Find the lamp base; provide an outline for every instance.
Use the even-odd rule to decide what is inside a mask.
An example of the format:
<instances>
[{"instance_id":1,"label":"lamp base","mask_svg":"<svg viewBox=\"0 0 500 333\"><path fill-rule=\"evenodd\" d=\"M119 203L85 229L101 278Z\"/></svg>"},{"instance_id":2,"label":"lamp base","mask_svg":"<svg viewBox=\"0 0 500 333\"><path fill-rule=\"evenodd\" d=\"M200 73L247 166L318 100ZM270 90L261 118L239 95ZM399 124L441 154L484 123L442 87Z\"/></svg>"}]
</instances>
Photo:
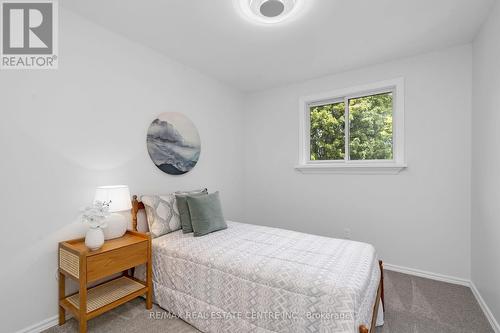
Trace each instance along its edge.
<instances>
[{"instance_id":1,"label":"lamp base","mask_svg":"<svg viewBox=\"0 0 500 333\"><path fill-rule=\"evenodd\" d=\"M108 240L121 237L124 235L127 229L127 225L126 220L124 216L117 213L112 213L106 218L106 222L107 226L103 230L105 240Z\"/></svg>"}]
</instances>

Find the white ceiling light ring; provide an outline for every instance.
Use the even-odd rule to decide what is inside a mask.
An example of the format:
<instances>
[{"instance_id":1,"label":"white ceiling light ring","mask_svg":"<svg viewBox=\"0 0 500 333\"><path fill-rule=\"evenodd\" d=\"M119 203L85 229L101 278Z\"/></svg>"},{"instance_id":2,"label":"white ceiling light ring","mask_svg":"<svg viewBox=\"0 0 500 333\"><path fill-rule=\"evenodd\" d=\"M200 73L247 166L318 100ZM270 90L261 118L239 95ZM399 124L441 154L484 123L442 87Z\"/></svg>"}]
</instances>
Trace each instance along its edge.
<instances>
[{"instance_id":1,"label":"white ceiling light ring","mask_svg":"<svg viewBox=\"0 0 500 333\"><path fill-rule=\"evenodd\" d=\"M238 0L242 11L248 18L257 23L268 24L273 24L281 22L289 18L295 14L304 0Z\"/></svg>"}]
</instances>

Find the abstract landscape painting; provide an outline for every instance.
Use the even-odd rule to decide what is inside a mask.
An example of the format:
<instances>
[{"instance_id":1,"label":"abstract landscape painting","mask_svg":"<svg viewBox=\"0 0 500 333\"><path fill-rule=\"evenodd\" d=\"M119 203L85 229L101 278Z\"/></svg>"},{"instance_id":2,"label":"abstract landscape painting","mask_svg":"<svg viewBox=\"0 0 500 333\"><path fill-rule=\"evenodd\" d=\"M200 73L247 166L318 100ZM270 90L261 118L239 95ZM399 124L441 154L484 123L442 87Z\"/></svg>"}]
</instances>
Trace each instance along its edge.
<instances>
[{"instance_id":1,"label":"abstract landscape painting","mask_svg":"<svg viewBox=\"0 0 500 333\"><path fill-rule=\"evenodd\" d=\"M197 163L200 155L201 145L199 134L195 126L187 117L180 113L172 112L167 112L159 115L150 125L147 136L147 146L150 157L156 166L165 173L173 175L180 175L189 172Z\"/></svg>"}]
</instances>

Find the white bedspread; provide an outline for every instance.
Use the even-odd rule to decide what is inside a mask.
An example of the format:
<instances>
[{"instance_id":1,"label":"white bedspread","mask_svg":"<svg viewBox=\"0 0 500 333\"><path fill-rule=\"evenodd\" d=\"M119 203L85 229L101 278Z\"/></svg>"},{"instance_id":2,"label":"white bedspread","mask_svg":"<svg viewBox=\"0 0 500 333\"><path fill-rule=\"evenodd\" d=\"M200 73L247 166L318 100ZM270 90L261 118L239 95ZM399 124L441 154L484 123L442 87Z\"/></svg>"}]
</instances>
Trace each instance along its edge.
<instances>
[{"instance_id":1,"label":"white bedspread","mask_svg":"<svg viewBox=\"0 0 500 333\"><path fill-rule=\"evenodd\" d=\"M153 240L153 281L155 302L204 332L357 332L360 324L370 325L373 305L380 278L380 272L375 251L371 245L358 242L322 237L279 229L232 222L228 222L228 229L197 238L180 231L168 234Z\"/></svg>"}]
</instances>

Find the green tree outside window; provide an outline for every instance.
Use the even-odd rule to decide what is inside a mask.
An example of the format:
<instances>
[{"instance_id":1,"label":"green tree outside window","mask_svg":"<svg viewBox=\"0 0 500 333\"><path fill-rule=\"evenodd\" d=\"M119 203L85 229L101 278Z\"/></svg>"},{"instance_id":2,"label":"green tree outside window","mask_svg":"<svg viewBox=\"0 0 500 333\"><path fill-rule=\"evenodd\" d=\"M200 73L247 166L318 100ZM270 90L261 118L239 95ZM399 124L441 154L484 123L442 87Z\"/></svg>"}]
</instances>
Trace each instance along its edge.
<instances>
[{"instance_id":1,"label":"green tree outside window","mask_svg":"<svg viewBox=\"0 0 500 333\"><path fill-rule=\"evenodd\" d=\"M393 160L393 93L384 93L363 97L348 99L349 113L349 160ZM345 142L346 138L345 123L345 102L310 107L310 157L312 161L327 160L345 160Z\"/></svg>"}]
</instances>

